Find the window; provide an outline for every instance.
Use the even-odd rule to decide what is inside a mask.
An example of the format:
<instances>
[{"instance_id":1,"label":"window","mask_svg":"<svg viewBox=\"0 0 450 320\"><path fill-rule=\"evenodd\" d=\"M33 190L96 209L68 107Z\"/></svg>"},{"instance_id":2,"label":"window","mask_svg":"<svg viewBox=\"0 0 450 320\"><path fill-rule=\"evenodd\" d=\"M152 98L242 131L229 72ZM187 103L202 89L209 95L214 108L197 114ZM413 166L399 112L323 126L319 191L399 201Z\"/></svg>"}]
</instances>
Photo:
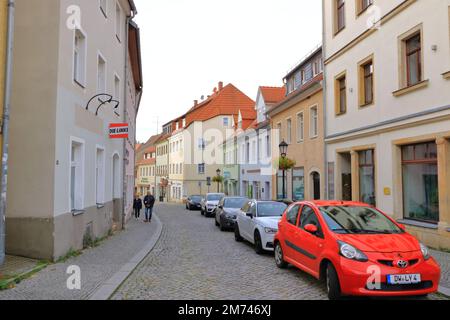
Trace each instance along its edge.
<instances>
[{"instance_id":1,"label":"window","mask_svg":"<svg viewBox=\"0 0 450 320\"><path fill-rule=\"evenodd\" d=\"M103 58L101 54L98 55L98 60L97 79L97 92L100 94L106 93L106 62L104 58Z\"/></svg>"},{"instance_id":2,"label":"window","mask_svg":"<svg viewBox=\"0 0 450 320\"><path fill-rule=\"evenodd\" d=\"M198 174L204 174L205 172L205 165L203 162L202 164L198 164Z\"/></svg>"},{"instance_id":3,"label":"window","mask_svg":"<svg viewBox=\"0 0 450 320\"><path fill-rule=\"evenodd\" d=\"M412 145L407 145L402 147L403 200L404 216L406 218L434 223L439 222L439 204L438 181L438 171L437 146L435 142L424 143Z\"/></svg>"},{"instance_id":4,"label":"window","mask_svg":"<svg viewBox=\"0 0 450 320\"><path fill-rule=\"evenodd\" d=\"M318 136L318 108L317 106L313 106L310 110L310 137L313 138Z\"/></svg>"},{"instance_id":5,"label":"window","mask_svg":"<svg viewBox=\"0 0 450 320\"><path fill-rule=\"evenodd\" d=\"M297 115L297 142L303 142L304 140L304 113L302 112L298 114Z\"/></svg>"},{"instance_id":6,"label":"window","mask_svg":"<svg viewBox=\"0 0 450 320\"><path fill-rule=\"evenodd\" d=\"M98 5L100 5L100 9L105 18L107 17L107 0L99 0L100 4Z\"/></svg>"},{"instance_id":7,"label":"window","mask_svg":"<svg viewBox=\"0 0 450 320\"><path fill-rule=\"evenodd\" d=\"M76 29L74 39L74 63L73 67L74 75L73 74L74 81L83 87L85 86L86 61L86 38L84 34L78 29Z\"/></svg>"},{"instance_id":8,"label":"window","mask_svg":"<svg viewBox=\"0 0 450 320\"><path fill-rule=\"evenodd\" d=\"M292 140L292 121L293 120L289 119L287 121L287 141L286 139L287 144L291 144Z\"/></svg>"},{"instance_id":9,"label":"window","mask_svg":"<svg viewBox=\"0 0 450 320\"><path fill-rule=\"evenodd\" d=\"M198 141L198 149L200 150L204 150L205 148L205 143L203 138L199 138Z\"/></svg>"},{"instance_id":10,"label":"window","mask_svg":"<svg viewBox=\"0 0 450 320\"><path fill-rule=\"evenodd\" d=\"M335 85L335 95L336 111L336 115L341 115L346 113L347 111L347 107L346 86L346 77L345 73L336 78Z\"/></svg>"},{"instance_id":11,"label":"window","mask_svg":"<svg viewBox=\"0 0 450 320\"><path fill-rule=\"evenodd\" d=\"M360 197L360 201L374 206L376 205L375 184L375 173L374 154L374 150L366 150L358 152L359 166L359 181Z\"/></svg>"},{"instance_id":12,"label":"window","mask_svg":"<svg viewBox=\"0 0 450 320\"><path fill-rule=\"evenodd\" d=\"M121 40L122 30L122 11L120 6L119 3L116 3L116 36L120 43Z\"/></svg>"},{"instance_id":13,"label":"window","mask_svg":"<svg viewBox=\"0 0 450 320\"><path fill-rule=\"evenodd\" d=\"M283 142L282 141L282 124L280 123L277 124L278 135L279 143Z\"/></svg>"},{"instance_id":14,"label":"window","mask_svg":"<svg viewBox=\"0 0 450 320\"><path fill-rule=\"evenodd\" d=\"M95 178L96 186L96 202L99 206L99 204L103 204L105 201L105 161L104 150L100 148L97 148L96 159L96 174Z\"/></svg>"},{"instance_id":15,"label":"window","mask_svg":"<svg viewBox=\"0 0 450 320\"><path fill-rule=\"evenodd\" d=\"M296 201L303 201L305 198L304 177L304 168L294 168L293 171L292 176L292 180L293 200Z\"/></svg>"},{"instance_id":16,"label":"window","mask_svg":"<svg viewBox=\"0 0 450 320\"><path fill-rule=\"evenodd\" d=\"M77 211L83 210L84 193L83 178L83 169L84 162L83 160L84 146L81 142L72 141L71 146L71 154L70 189L70 207L72 212Z\"/></svg>"},{"instance_id":17,"label":"window","mask_svg":"<svg viewBox=\"0 0 450 320\"><path fill-rule=\"evenodd\" d=\"M374 67L372 58L370 57L359 64L359 105L364 106L372 104L374 100L374 94L373 90L374 82Z\"/></svg>"},{"instance_id":18,"label":"window","mask_svg":"<svg viewBox=\"0 0 450 320\"><path fill-rule=\"evenodd\" d=\"M335 4L336 8L335 7L336 12L335 17L336 21L335 28L335 33L337 33L344 29L345 27L345 0L335 0Z\"/></svg>"},{"instance_id":19,"label":"window","mask_svg":"<svg viewBox=\"0 0 450 320\"><path fill-rule=\"evenodd\" d=\"M369 7L373 4L373 0L356 0L357 4L357 10L358 14L360 14L365 11Z\"/></svg>"},{"instance_id":20,"label":"window","mask_svg":"<svg viewBox=\"0 0 450 320\"><path fill-rule=\"evenodd\" d=\"M286 217L288 222L293 225L295 226L297 225L297 221L299 210L299 205L293 205L287 212Z\"/></svg>"},{"instance_id":21,"label":"window","mask_svg":"<svg viewBox=\"0 0 450 320\"><path fill-rule=\"evenodd\" d=\"M225 127L229 127L229 118L228 117L224 117L223 120L223 126Z\"/></svg>"},{"instance_id":22,"label":"window","mask_svg":"<svg viewBox=\"0 0 450 320\"><path fill-rule=\"evenodd\" d=\"M271 156L271 145L270 136L268 133L266 136L266 156L269 157Z\"/></svg>"},{"instance_id":23,"label":"window","mask_svg":"<svg viewBox=\"0 0 450 320\"><path fill-rule=\"evenodd\" d=\"M407 86L411 86L421 82L422 78L421 65L422 64L421 57L421 37L420 32L405 41L406 57L406 68Z\"/></svg>"},{"instance_id":24,"label":"window","mask_svg":"<svg viewBox=\"0 0 450 320\"><path fill-rule=\"evenodd\" d=\"M311 224L317 227L318 229L317 236L323 238L323 234L321 230L321 226L317 216L314 211L311 207L305 205L302 209L302 212L300 216L300 222L299 227L304 230L305 226Z\"/></svg>"}]
</instances>

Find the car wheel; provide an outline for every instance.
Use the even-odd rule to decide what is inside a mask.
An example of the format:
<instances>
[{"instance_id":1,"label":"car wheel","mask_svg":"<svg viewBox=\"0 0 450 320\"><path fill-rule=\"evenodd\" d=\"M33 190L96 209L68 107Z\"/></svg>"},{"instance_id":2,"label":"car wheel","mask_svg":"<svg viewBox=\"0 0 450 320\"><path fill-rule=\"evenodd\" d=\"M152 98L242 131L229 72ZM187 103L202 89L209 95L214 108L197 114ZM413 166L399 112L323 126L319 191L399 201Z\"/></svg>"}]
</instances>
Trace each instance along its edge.
<instances>
[{"instance_id":1,"label":"car wheel","mask_svg":"<svg viewBox=\"0 0 450 320\"><path fill-rule=\"evenodd\" d=\"M260 255L264 253L264 250L262 246L262 242L261 237L259 231L256 231L255 233L254 240L255 248L255 252Z\"/></svg>"},{"instance_id":2,"label":"car wheel","mask_svg":"<svg viewBox=\"0 0 450 320\"><path fill-rule=\"evenodd\" d=\"M241 237L238 225L237 223L234 230L235 232L235 241L240 242L244 241L243 240L243 238Z\"/></svg>"},{"instance_id":3,"label":"car wheel","mask_svg":"<svg viewBox=\"0 0 450 320\"><path fill-rule=\"evenodd\" d=\"M226 231L226 229L223 225L221 221L220 221L219 225L220 229L222 232Z\"/></svg>"},{"instance_id":4,"label":"car wheel","mask_svg":"<svg viewBox=\"0 0 450 320\"><path fill-rule=\"evenodd\" d=\"M201 210L201 215L204 215L205 214L202 208Z\"/></svg>"},{"instance_id":5,"label":"car wheel","mask_svg":"<svg viewBox=\"0 0 450 320\"><path fill-rule=\"evenodd\" d=\"M281 245L278 241L275 247L275 260L277 267L283 269L287 267L289 265L284 261L284 257Z\"/></svg>"},{"instance_id":6,"label":"car wheel","mask_svg":"<svg viewBox=\"0 0 450 320\"><path fill-rule=\"evenodd\" d=\"M326 273L326 281L328 297L331 300L337 300L341 298L341 293L338 275L335 268L334 267L330 262L327 266Z\"/></svg>"}]
</instances>

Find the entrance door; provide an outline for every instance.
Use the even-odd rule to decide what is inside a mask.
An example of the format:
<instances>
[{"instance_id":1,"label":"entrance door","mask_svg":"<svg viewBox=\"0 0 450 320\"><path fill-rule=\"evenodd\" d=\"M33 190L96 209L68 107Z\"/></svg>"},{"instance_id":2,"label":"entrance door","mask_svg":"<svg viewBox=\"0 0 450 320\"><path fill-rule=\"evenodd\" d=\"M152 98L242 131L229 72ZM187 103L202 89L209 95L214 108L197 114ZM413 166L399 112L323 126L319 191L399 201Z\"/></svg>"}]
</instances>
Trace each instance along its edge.
<instances>
[{"instance_id":1,"label":"entrance door","mask_svg":"<svg viewBox=\"0 0 450 320\"><path fill-rule=\"evenodd\" d=\"M321 196L320 187L320 174L317 172L313 172L311 175L313 186L313 199L316 200L320 200Z\"/></svg>"},{"instance_id":2,"label":"entrance door","mask_svg":"<svg viewBox=\"0 0 450 320\"><path fill-rule=\"evenodd\" d=\"M342 200L345 201L351 201L352 199L352 178L351 174L342 174Z\"/></svg>"}]
</instances>

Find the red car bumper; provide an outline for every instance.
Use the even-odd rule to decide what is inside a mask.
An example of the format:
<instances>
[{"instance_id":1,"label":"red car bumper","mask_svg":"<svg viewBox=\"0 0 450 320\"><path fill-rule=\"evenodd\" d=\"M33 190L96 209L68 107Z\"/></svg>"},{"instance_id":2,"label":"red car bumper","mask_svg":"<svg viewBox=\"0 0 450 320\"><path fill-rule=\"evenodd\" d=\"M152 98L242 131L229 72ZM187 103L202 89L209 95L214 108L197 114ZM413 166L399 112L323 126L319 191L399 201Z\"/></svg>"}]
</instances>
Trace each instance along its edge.
<instances>
[{"instance_id":1,"label":"red car bumper","mask_svg":"<svg viewBox=\"0 0 450 320\"><path fill-rule=\"evenodd\" d=\"M437 292L440 279L440 267L433 258L426 260L420 258L418 262L411 266L405 269L384 265L372 259L368 262L360 262L340 257L340 266L337 268L342 294L346 295L363 296L403 296L424 295ZM417 284L399 285L392 285L387 283L387 275L397 275L399 274L420 274L421 278L421 282Z\"/></svg>"}]
</instances>

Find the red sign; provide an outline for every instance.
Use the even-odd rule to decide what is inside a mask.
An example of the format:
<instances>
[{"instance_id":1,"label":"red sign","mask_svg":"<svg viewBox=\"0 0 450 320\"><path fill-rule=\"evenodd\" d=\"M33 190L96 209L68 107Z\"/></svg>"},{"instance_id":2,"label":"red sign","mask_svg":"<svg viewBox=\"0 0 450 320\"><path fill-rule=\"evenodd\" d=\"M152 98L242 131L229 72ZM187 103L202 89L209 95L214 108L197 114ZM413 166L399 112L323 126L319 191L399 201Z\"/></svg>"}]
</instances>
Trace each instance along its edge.
<instances>
[{"instance_id":1,"label":"red sign","mask_svg":"<svg viewBox=\"0 0 450 320\"><path fill-rule=\"evenodd\" d=\"M128 138L129 128L128 124L124 123L118 123L114 124L110 124L109 129L109 135L111 139L124 139Z\"/></svg>"}]
</instances>

